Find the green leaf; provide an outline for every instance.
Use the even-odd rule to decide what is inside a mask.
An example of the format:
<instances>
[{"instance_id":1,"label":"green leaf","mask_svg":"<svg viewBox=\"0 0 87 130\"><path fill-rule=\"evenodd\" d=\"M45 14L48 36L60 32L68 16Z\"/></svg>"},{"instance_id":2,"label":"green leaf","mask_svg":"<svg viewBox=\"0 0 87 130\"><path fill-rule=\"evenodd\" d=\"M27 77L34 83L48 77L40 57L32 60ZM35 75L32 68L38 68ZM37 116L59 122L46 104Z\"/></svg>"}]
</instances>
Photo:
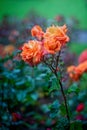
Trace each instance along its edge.
<instances>
[{"instance_id":1,"label":"green leaf","mask_svg":"<svg viewBox=\"0 0 87 130\"><path fill-rule=\"evenodd\" d=\"M23 122L22 124L26 126L28 128L32 130L38 129L37 128L37 124L35 123L32 125L28 124L30 123Z\"/></svg>"},{"instance_id":2,"label":"green leaf","mask_svg":"<svg viewBox=\"0 0 87 130\"><path fill-rule=\"evenodd\" d=\"M73 85L68 88L67 92L70 94L70 93L74 93L78 94L80 89L78 87L76 83L73 84Z\"/></svg>"},{"instance_id":3,"label":"green leaf","mask_svg":"<svg viewBox=\"0 0 87 130\"><path fill-rule=\"evenodd\" d=\"M77 122L72 122L70 125L70 130L83 130L81 121L75 121Z\"/></svg>"},{"instance_id":4,"label":"green leaf","mask_svg":"<svg viewBox=\"0 0 87 130\"><path fill-rule=\"evenodd\" d=\"M63 116L66 115L66 109L64 104L61 104L60 109L61 113Z\"/></svg>"},{"instance_id":5,"label":"green leaf","mask_svg":"<svg viewBox=\"0 0 87 130\"><path fill-rule=\"evenodd\" d=\"M17 97L18 101L24 102L23 101L25 100L27 92L26 90L24 91L20 90L19 92L18 90Z\"/></svg>"},{"instance_id":6,"label":"green leaf","mask_svg":"<svg viewBox=\"0 0 87 130\"><path fill-rule=\"evenodd\" d=\"M44 113L50 112L49 111L48 105L44 104L40 106L42 107L41 108Z\"/></svg>"},{"instance_id":7,"label":"green leaf","mask_svg":"<svg viewBox=\"0 0 87 130\"><path fill-rule=\"evenodd\" d=\"M36 93L32 93L31 96L31 97L33 100L37 100L38 98L38 93L34 92Z\"/></svg>"},{"instance_id":8,"label":"green leaf","mask_svg":"<svg viewBox=\"0 0 87 130\"><path fill-rule=\"evenodd\" d=\"M54 91L59 90L59 86L56 80L54 78L52 81L52 84L50 88L49 89L49 93L53 92Z\"/></svg>"},{"instance_id":9,"label":"green leaf","mask_svg":"<svg viewBox=\"0 0 87 130\"><path fill-rule=\"evenodd\" d=\"M17 85L15 86L20 86L24 84L25 82L24 78L23 80L21 80L15 83Z\"/></svg>"},{"instance_id":10,"label":"green leaf","mask_svg":"<svg viewBox=\"0 0 87 130\"><path fill-rule=\"evenodd\" d=\"M56 126L54 130L68 130L69 124L68 120L66 119L68 118L62 117L60 118L59 118Z\"/></svg>"},{"instance_id":11,"label":"green leaf","mask_svg":"<svg viewBox=\"0 0 87 130\"><path fill-rule=\"evenodd\" d=\"M51 118L55 118L59 116L58 115L59 110L58 110L60 106L59 102L57 100L55 101L50 105L49 106L49 107L51 111L50 116Z\"/></svg>"}]
</instances>

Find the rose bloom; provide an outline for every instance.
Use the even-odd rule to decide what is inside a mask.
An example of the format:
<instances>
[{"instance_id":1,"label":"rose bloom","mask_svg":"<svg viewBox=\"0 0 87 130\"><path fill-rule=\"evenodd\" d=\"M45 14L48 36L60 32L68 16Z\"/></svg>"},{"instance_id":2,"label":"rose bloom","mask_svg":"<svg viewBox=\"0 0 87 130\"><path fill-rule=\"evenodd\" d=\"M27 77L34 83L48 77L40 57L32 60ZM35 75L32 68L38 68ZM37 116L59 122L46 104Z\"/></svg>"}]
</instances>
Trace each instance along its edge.
<instances>
[{"instance_id":1,"label":"rose bloom","mask_svg":"<svg viewBox=\"0 0 87 130\"><path fill-rule=\"evenodd\" d=\"M77 68L83 72L81 73L87 72L87 60L83 62L78 65Z\"/></svg>"},{"instance_id":2,"label":"rose bloom","mask_svg":"<svg viewBox=\"0 0 87 130\"><path fill-rule=\"evenodd\" d=\"M67 68L67 71L71 79L75 81L78 81L82 73L82 72L79 68L78 70L75 66L71 66Z\"/></svg>"},{"instance_id":3,"label":"rose bloom","mask_svg":"<svg viewBox=\"0 0 87 130\"><path fill-rule=\"evenodd\" d=\"M76 111L79 112L80 112L84 110L84 105L85 104L81 103L77 106Z\"/></svg>"},{"instance_id":4,"label":"rose bloom","mask_svg":"<svg viewBox=\"0 0 87 130\"><path fill-rule=\"evenodd\" d=\"M41 27L39 25L35 25L31 30L32 37L33 36L38 38L38 40L41 40L44 34L44 32L43 32Z\"/></svg>"},{"instance_id":5,"label":"rose bloom","mask_svg":"<svg viewBox=\"0 0 87 130\"><path fill-rule=\"evenodd\" d=\"M51 38L52 39L46 39L44 42L44 48L47 53L54 54L60 50L61 49L61 45L59 41L56 40Z\"/></svg>"},{"instance_id":6,"label":"rose bloom","mask_svg":"<svg viewBox=\"0 0 87 130\"><path fill-rule=\"evenodd\" d=\"M67 29L66 25L60 27L58 26L53 26L55 25L52 26L48 28L47 29L45 35L44 33L44 38L47 39L54 38L52 39L58 40L61 44L62 45L63 45L67 42L69 41L69 37L66 35Z\"/></svg>"},{"instance_id":7,"label":"rose bloom","mask_svg":"<svg viewBox=\"0 0 87 130\"><path fill-rule=\"evenodd\" d=\"M23 46L21 55L23 60L33 66L41 62L41 61L43 54L42 49L41 42L34 40L30 40L29 42L24 44Z\"/></svg>"},{"instance_id":8,"label":"rose bloom","mask_svg":"<svg viewBox=\"0 0 87 130\"><path fill-rule=\"evenodd\" d=\"M77 66L71 66L67 68L67 72L69 73L70 78L74 80L74 81L78 81L81 76L84 72L87 72L87 61L86 61L82 63Z\"/></svg>"},{"instance_id":9,"label":"rose bloom","mask_svg":"<svg viewBox=\"0 0 87 130\"><path fill-rule=\"evenodd\" d=\"M78 62L81 63L87 60L87 50L86 50L82 52L78 59Z\"/></svg>"}]
</instances>

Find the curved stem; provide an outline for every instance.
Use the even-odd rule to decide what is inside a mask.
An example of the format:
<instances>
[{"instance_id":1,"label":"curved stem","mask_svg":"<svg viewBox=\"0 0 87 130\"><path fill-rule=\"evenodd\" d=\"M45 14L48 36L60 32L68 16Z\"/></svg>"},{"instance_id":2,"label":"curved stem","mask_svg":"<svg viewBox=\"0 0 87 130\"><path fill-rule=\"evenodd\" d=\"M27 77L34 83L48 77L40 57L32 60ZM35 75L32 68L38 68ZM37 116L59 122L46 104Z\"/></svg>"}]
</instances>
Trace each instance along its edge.
<instances>
[{"instance_id":1,"label":"curved stem","mask_svg":"<svg viewBox=\"0 0 87 130\"><path fill-rule=\"evenodd\" d=\"M69 111L68 110L67 101L63 88L61 81L59 79L59 82L61 90L64 100L66 110L67 116L68 121L70 122Z\"/></svg>"},{"instance_id":2,"label":"curved stem","mask_svg":"<svg viewBox=\"0 0 87 130\"><path fill-rule=\"evenodd\" d=\"M69 123L70 123L69 110L68 112L67 100L64 92L62 83L60 79L59 78L59 82L62 94L63 97L66 110L67 120L68 118ZM54 73L57 79L58 79L57 73L56 72Z\"/></svg>"},{"instance_id":3,"label":"curved stem","mask_svg":"<svg viewBox=\"0 0 87 130\"><path fill-rule=\"evenodd\" d=\"M66 96L64 92L62 83L60 79L59 78L59 82L62 94L63 97L66 110L66 115L69 122L70 125L70 120L68 108ZM51 66L44 61L45 64L49 67L56 77L58 80L58 77L56 69L52 68L52 66ZM56 59L59 60L59 59L60 58ZM60 54L59 53L59 55L60 55ZM57 67L57 66L56 65L56 67Z\"/></svg>"}]
</instances>

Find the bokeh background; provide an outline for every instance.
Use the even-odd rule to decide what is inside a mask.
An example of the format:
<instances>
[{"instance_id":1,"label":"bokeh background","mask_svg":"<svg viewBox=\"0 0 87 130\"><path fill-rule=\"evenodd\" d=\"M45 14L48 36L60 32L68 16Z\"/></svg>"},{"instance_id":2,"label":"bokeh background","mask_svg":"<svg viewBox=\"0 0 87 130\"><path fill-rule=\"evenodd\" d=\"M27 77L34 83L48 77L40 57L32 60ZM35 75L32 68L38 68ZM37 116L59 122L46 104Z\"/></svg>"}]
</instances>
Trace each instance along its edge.
<instances>
[{"instance_id":1,"label":"bokeh background","mask_svg":"<svg viewBox=\"0 0 87 130\"><path fill-rule=\"evenodd\" d=\"M84 130L87 130L87 73L83 74L82 80L79 80L77 83L71 80L65 71L71 64L76 66L80 64L80 62L87 60L87 0L0 0L0 130L53 130L52 128L56 127L54 130L61 130L65 130L65 126L67 123L67 121L59 117L66 115L65 111L65 107L62 101L60 90L59 86L55 84L57 82L54 76L47 66L41 64L34 68L23 62L20 56L20 52L22 51L22 45L29 40L33 39L31 35L31 28L35 25L40 25L44 30L51 25L57 25L61 26L65 24L67 25L68 29L67 35L71 38L66 48L60 57L60 61L64 61L57 66L64 69L58 69L64 71L62 75L66 77L63 80L64 90L68 89L68 94L72 94L68 97L68 101L71 111L71 118L74 120L81 120L85 125ZM76 130L79 125L76 124ZM81 56L81 54L84 50L84 52ZM87 67L85 71L87 72ZM78 130L81 128L78 127Z\"/></svg>"},{"instance_id":2,"label":"bokeh background","mask_svg":"<svg viewBox=\"0 0 87 130\"><path fill-rule=\"evenodd\" d=\"M8 14L12 16L14 16L12 15L19 17L19 18L23 18L27 15L29 11L33 10L35 11L42 16L47 17L45 18L49 18L51 19L56 17L54 16L60 15L64 15L66 17L75 17L80 23L79 28L85 29L86 28L87 30L87 16L86 18L87 10L87 0L75 0L77 1L73 0L1 0L0 5L0 17L1 19L4 14Z\"/></svg>"},{"instance_id":3,"label":"bokeh background","mask_svg":"<svg viewBox=\"0 0 87 130\"><path fill-rule=\"evenodd\" d=\"M7 18L10 23L14 22L16 25L18 21L24 22L22 21L27 21L27 19L31 21L33 20L34 24L40 24L40 22L44 23L44 19L47 25L47 26L51 24L55 24L54 23L56 19L58 25L60 25L67 24L69 27L69 32L71 36L71 42L73 42L73 44L71 46L72 51L79 53L86 47L87 43L87 0L1 0L0 3L0 24L5 18L6 20ZM79 47L78 49L78 43L81 43ZM2 28L2 25L0 25L0 28ZM42 17L41 18L41 19L38 18ZM35 19L35 23L34 21ZM22 26L21 24L20 26ZM76 47L76 51L75 49Z\"/></svg>"},{"instance_id":4,"label":"bokeh background","mask_svg":"<svg viewBox=\"0 0 87 130\"><path fill-rule=\"evenodd\" d=\"M86 18L87 12L87 0L1 0L0 3L0 18L2 18L4 14L7 14L12 16L16 16L23 19L29 12L29 11L33 10L35 11L42 16L48 18L52 19L53 18L58 15L62 15L66 17L75 17L80 23L79 27L83 29L87 29L87 16Z\"/></svg>"}]
</instances>

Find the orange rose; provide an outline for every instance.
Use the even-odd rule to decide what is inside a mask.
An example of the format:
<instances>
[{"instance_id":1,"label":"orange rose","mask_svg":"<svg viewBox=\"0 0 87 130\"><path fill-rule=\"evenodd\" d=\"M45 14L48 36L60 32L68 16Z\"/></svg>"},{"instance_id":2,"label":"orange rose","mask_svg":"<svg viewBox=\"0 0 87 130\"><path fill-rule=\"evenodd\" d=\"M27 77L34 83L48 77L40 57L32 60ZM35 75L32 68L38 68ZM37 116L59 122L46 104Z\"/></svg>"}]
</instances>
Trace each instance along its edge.
<instances>
[{"instance_id":1,"label":"orange rose","mask_svg":"<svg viewBox=\"0 0 87 130\"><path fill-rule=\"evenodd\" d=\"M78 75L76 75L75 69L77 68L75 66L71 66L67 68L67 72L69 73L70 78L74 80L78 80Z\"/></svg>"},{"instance_id":2,"label":"orange rose","mask_svg":"<svg viewBox=\"0 0 87 130\"><path fill-rule=\"evenodd\" d=\"M46 52L51 54L55 54L56 52L60 50L61 46L60 42L56 40L51 38L52 39L46 39L44 42L44 47Z\"/></svg>"},{"instance_id":3,"label":"orange rose","mask_svg":"<svg viewBox=\"0 0 87 130\"><path fill-rule=\"evenodd\" d=\"M69 38L66 34L67 30L66 25L60 27L58 26L53 26L55 25L52 26L48 28L47 29L45 35L44 33L44 38L47 39L53 38L53 39L57 40L63 45L70 40L69 39Z\"/></svg>"},{"instance_id":4,"label":"orange rose","mask_svg":"<svg viewBox=\"0 0 87 130\"><path fill-rule=\"evenodd\" d=\"M79 79L84 72L87 72L87 61L86 61L82 63L77 66L78 67L72 66L68 67L67 72L68 72L70 77L75 81L79 80Z\"/></svg>"},{"instance_id":5,"label":"orange rose","mask_svg":"<svg viewBox=\"0 0 87 130\"><path fill-rule=\"evenodd\" d=\"M60 27L64 32L65 34L68 30L66 26L66 25L64 25Z\"/></svg>"},{"instance_id":6,"label":"orange rose","mask_svg":"<svg viewBox=\"0 0 87 130\"><path fill-rule=\"evenodd\" d=\"M42 54L42 49L41 42L35 40L31 40L27 43L25 43L22 49L23 50L21 54L23 60L33 66L34 65L38 64L38 62L39 64L42 58L43 52Z\"/></svg>"},{"instance_id":7,"label":"orange rose","mask_svg":"<svg viewBox=\"0 0 87 130\"><path fill-rule=\"evenodd\" d=\"M63 45L67 42L69 41L69 37L66 34L67 30L66 25L62 26L63 27L54 26L54 25L48 28L47 27L46 33L43 32L41 27L37 25L33 27L31 31L32 36L34 36L40 41L35 40L31 40L27 43L29 44L25 43L22 49L22 51L21 55L23 60L27 62L31 65L35 65L39 63L41 63L39 62L43 59L42 58L44 55L49 53L50 54L54 54L60 50L62 46Z\"/></svg>"},{"instance_id":8,"label":"orange rose","mask_svg":"<svg viewBox=\"0 0 87 130\"><path fill-rule=\"evenodd\" d=\"M68 72L71 79L75 81L78 81L82 73L82 72L83 71L78 68L74 66L70 66L69 68L68 66L67 72Z\"/></svg>"},{"instance_id":9,"label":"orange rose","mask_svg":"<svg viewBox=\"0 0 87 130\"><path fill-rule=\"evenodd\" d=\"M83 62L76 67L81 70L83 73L86 72L87 72L87 60Z\"/></svg>"},{"instance_id":10,"label":"orange rose","mask_svg":"<svg viewBox=\"0 0 87 130\"><path fill-rule=\"evenodd\" d=\"M31 32L32 36L37 37L40 41L42 39L44 32L43 32L41 27L38 25L34 26L31 30Z\"/></svg>"}]
</instances>

